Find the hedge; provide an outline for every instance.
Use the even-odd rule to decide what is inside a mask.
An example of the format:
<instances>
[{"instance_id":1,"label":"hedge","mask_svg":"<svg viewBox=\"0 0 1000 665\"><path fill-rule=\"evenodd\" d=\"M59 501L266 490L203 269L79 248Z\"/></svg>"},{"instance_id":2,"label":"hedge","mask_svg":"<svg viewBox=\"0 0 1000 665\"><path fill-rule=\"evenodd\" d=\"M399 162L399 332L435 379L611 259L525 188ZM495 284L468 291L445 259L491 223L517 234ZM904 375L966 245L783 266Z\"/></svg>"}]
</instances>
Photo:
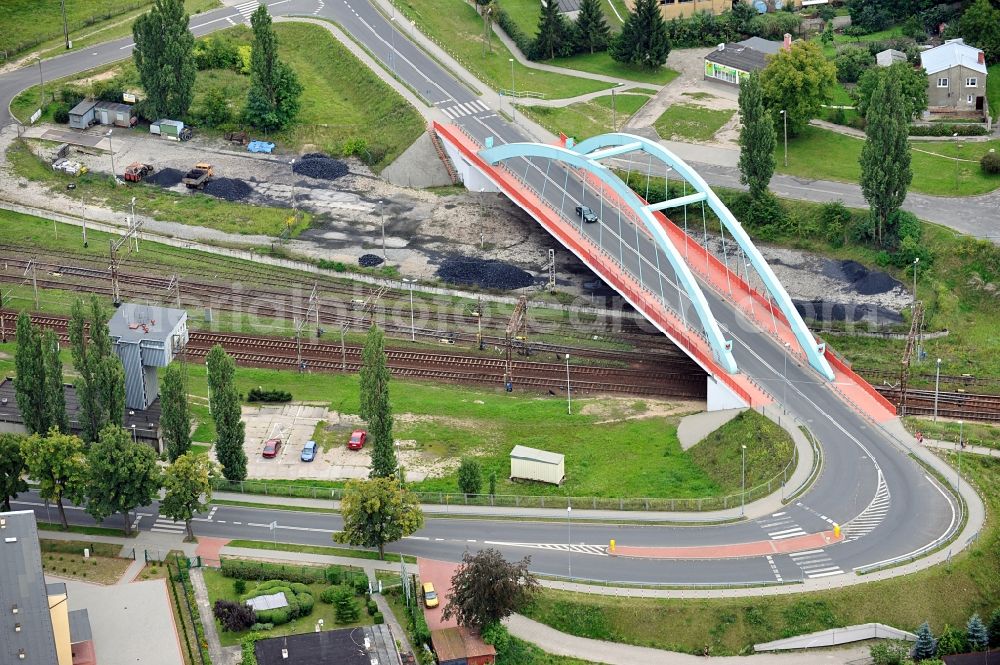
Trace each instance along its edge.
<instances>
[{"instance_id":1,"label":"hedge","mask_svg":"<svg viewBox=\"0 0 1000 665\"><path fill-rule=\"evenodd\" d=\"M909 136L950 136L954 134L961 136L980 136L988 134L987 130L981 125L977 124L936 124L932 125L910 125L909 130Z\"/></svg>"},{"instance_id":2,"label":"hedge","mask_svg":"<svg viewBox=\"0 0 1000 665\"><path fill-rule=\"evenodd\" d=\"M305 584L320 583L326 580L324 568L316 566L300 566L231 559L222 559L221 564L221 573L226 577L248 580L271 580L278 579Z\"/></svg>"},{"instance_id":3,"label":"hedge","mask_svg":"<svg viewBox=\"0 0 1000 665\"><path fill-rule=\"evenodd\" d=\"M510 38L526 58L532 51L534 39L523 33L514 21L503 9L498 7L496 11L495 22Z\"/></svg>"},{"instance_id":4,"label":"hedge","mask_svg":"<svg viewBox=\"0 0 1000 665\"><path fill-rule=\"evenodd\" d=\"M245 602L256 597L278 593L284 593L288 603L287 607L257 611L257 617L258 623L280 625L287 623L291 620L311 613L315 602L310 590L305 584L283 580L270 580L261 583L252 591L241 596L241 601Z\"/></svg>"}]
</instances>

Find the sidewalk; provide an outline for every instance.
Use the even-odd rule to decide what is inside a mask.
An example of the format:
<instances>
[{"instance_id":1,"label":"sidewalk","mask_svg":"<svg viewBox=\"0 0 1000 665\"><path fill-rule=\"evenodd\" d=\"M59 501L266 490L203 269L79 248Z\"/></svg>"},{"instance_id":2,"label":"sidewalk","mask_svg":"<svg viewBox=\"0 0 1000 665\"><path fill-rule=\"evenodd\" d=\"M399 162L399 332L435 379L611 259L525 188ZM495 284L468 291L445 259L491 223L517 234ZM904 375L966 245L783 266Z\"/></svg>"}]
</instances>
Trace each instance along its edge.
<instances>
[{"instance_id":1,"label":"sidewalk","mask_svg":"<svg viewBox=\"0 0 1000 665\"><path fill-rule=\"evenodd\" d=\"M923 447L928 448L992 457L1000 457L1000 450L984 446L979 446L968 444L963 448L959 448L959 444L955 442L950 442L923 438Z\"/></svg>"},{"instance_id":2,"label":"sidewalk","mask_svg":"<svg viewBox=\"0 0 1000 665\"><path fill-rule=\"evenodd\" d=\"M651 648L578 637L563 633L539 622L515 614L504 621L511 635L536 645L548 653L612 665L634 665L638 663L654 663L658 665L694 665L698 663L749 663L753 665L793 665L804 662L815 663L846 664L867 659L869 650L867 646L809 652L807 657L802 652L783 654L757 654L750 656L717 657L709 659L704 657Z\"/></svg>"}]
</instances>

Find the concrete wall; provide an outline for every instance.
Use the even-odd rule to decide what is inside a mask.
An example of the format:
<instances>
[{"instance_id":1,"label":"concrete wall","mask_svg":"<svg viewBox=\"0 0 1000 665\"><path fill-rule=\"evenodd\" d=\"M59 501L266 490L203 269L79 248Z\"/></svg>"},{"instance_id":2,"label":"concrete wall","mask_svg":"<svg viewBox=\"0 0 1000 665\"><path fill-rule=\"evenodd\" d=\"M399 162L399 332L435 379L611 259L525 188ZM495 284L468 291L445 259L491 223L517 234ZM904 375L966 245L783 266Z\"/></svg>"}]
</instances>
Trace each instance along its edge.
<instances>
[{"instance_id":1,"label":"concrete wall","mask_svg":"<svg viewBox=\"0 0 1000 665\"><path fill-rule=\"evenodd\" d=\"M932 109L936 107L953 109L957 111L970 112L976 110L976 98L986 96L986 74L962 66L956 66L947 70L933 74L928 74L928 106ZM965 87L967 78L976 78L978 84L974 87ZM939 78L948 78L948 87L938 87ZM967 100L971 94L972 101Z\"/></svg>"}]
</instances>

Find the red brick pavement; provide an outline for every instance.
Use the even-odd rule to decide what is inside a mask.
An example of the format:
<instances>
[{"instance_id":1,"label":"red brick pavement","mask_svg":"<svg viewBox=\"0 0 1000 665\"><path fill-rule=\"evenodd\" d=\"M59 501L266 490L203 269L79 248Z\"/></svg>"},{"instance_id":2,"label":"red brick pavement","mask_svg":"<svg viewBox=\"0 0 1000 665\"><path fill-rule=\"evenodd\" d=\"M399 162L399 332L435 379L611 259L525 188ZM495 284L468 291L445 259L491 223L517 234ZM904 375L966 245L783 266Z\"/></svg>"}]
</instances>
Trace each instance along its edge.
<instances>
[{"instance_id":1,"label":"red brick pavement","mask_svg":"<svg viewBox=\"0 0 1000 665\"><path fill-rule=\"evenodd\" d=\"M201 557L203 563L208 562L215 563L219 563L221 549L229 543L230 539L198 536L198 545L195 554Z\"/></svg>"},{"instance_id":2,"label":"red brick pavement","mask_svg":"<svg viewBox=\"0 0 1000 665\"><path fill-rule=\"evenodd\" d=\"M842 538L835 537L832 530L779 540L766 540L742 543L708 546L676 547L645 547L617 546L613 556L664 559L715 559L755 557L776 554L784 554L815 549L839 542Z\"/></svg>"},{"instance_id":3,"label":"red brick pavement","mask_svg":"<svg viewBox=\"0 0 1000 665\"><path fill-rule=\"evenodd\" d=\"M429 609L424 607L424 614L428 625L431 630L443 628L457 627L457 621L453 618L447 621L442 619L442 614L450 596L451 579L459 564L456 563L418 558L419 579L421 584L428 582L432 582L439 599L438 607ZM418 588L418 594L422 603L422 591Z\"/></svg>"}]
</instances>

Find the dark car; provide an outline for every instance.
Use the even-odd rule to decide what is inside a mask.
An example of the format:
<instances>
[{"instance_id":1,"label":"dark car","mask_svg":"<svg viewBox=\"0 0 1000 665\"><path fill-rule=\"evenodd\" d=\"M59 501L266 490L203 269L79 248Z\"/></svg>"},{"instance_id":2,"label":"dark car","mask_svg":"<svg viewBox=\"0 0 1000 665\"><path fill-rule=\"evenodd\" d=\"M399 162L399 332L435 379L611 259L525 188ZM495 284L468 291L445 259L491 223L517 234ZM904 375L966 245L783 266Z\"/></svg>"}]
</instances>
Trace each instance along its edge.
<instances>
[{"instance_id":1,"label":"dark car","mask_svg":"<svg viewBox=\"0 0 1000 665\"><path fill-rule=\"evenodd\" d=\"M361 450L366 442L367 434L365 430L355 430L351 435L350 439L347 446L349 450Z\"/></svg>"},{"instance_id":2,"label":"dark car","mask_svg":"<svg viewBox=\"0 0 1000 665\"><path fill-rule=\"evenodd\" d=\"M304 462L309 462L314 461L316 454L316 442L312 440L307 441L302 450L300 456L300 460Z\"/></svg>"},{"instance_id":3,"label":"dark car","mask_svg":"<svg viewBox=\"0 0 1000 665\"><path fill-rule=\"evenodd\" d=\"M593 211L593 210L586 206L577 206L575 209L577 216L582 218L585 223L596 223L598 219L597 215Z\"/></svg>"},{"instance_id":4,"label":"dark car","mask_svg":"<svg viewBox=\"0 0 1000 665\"><path fill-rule=\"evenodd\" d=\"M264 448L262 454L263 458L276 458L279 452L282 444L280 439L275 438L265 441Z\"/></svg>"}]
</instances>

